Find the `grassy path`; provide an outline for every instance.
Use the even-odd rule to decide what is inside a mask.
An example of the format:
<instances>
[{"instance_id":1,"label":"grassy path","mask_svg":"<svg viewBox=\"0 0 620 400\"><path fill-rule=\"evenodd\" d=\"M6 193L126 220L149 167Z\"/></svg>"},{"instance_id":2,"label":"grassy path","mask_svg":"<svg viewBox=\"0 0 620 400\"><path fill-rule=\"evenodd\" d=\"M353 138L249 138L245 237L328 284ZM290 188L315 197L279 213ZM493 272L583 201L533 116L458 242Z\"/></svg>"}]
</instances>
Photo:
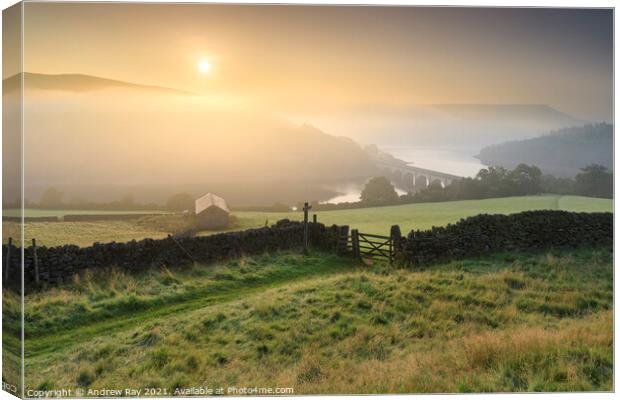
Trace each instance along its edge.
<instances>
[{"instance_id":1,"label":"grassy path","mask_svg":"<svg viewBox=\"0 0 620 400\"><path fill-rule=\"evenodd\" d=\"M108 335L120 330L129 329L151 320L163 319L169 316L207 307L214 304L220 304L240 299L269 289L287 285L319 275L327 276L352 270L356 267L350 260L338 258L332 255L318 253L304 259L303 263L292 269L285 265L279 265L274 269L260 275L257 280L249 281L241 276L237 279L230 279L227 275L224 280L218 280L218 276L225 275L222 270L211 266L198 266L194 268L212 269L203 280L203 285L195 286L188 290L174 295L145 301L144 306L130 309L115 309L115 316L104 318L96 314L90 318L80 318L76 324L67 328L66 324L58 323L56 332L34 336L26 331L26 357L32 357L57 350L66 346L66 343L78 344L102 334ZM27 301L27 315L29 313ZM50 327L46 325L48 332Z\"/></svg>"}]
</instances>

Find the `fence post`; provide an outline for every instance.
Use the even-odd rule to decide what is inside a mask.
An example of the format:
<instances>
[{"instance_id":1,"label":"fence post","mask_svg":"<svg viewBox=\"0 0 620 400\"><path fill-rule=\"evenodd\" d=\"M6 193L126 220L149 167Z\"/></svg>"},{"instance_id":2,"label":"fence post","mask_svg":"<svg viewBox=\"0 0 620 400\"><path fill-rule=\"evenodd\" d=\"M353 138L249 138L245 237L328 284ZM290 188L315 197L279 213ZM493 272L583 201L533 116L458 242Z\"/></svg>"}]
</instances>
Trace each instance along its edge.
<instances>
[{"instance_id":1,"label":"fence post","mask_svg":"<svg viewBox=\"0 0 620 400\"><path fill-rule=\"evenodd\" d=\"M390 244L390 262L391 264L394 258L398 259L402 250L401 242L402 236L401 231L399 225L394 225L391 227L390 234L391 239Z\"/></svg>"},{"instance_id":2,"label":"fence post","mask_svg":"<svg viewBox=\"0 0 620 400\"><path fill-rule=\"evenodd\" d=\"M352 229L351 232L352 249L354 258L359 259L360 257L360 248L359 237L359 233L357 229Z\"/></svg>"},{"instance_id":3,"label":"fence post","mask_svg":"<svg viewBox=\"0 0 620 400\"><path fill-rule=\"evenodd\" d=\"M305 201L303 209L304 213L304 225L303 238L304 254L308 254L308 212L312 207L306 202Z\"/></svg>"},{"instance_id":4,"label":"fence post","mask_svg":"<svg viewBox=\"0 0 620 400\"><path fill-rule=\"evenodd\" d=\"M10 236L8 239L7 251L6 256L6 262L5 275L4 279L8 284L11 255L12 239Z\"/></svg>"},{"instance_id":5,"label":"fence post","mask_svg":"<svg viewBox=\"0 0 620 400\"><path fill-rule=\"evenodd\" d=\"M33 260L34 264L35 276L35 282L38 286L40 280L39 273L39 269L36 244L36 239L34 238L33 237L32 242Z\"/></svg>"}]
</instances>

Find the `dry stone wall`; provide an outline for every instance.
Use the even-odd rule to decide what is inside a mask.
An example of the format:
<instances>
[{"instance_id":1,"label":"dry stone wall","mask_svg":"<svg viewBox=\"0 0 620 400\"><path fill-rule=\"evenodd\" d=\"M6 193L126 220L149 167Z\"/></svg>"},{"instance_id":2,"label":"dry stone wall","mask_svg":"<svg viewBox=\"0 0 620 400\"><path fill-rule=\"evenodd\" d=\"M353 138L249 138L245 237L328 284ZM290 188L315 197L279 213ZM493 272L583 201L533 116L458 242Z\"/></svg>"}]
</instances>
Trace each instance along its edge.
<instances>
[{"instance_id":1,"label":"dry stone wall","mask_svg":"<svg viewBox=\"0 0 620 400\"><path fill-rule=\"evenodd\" d=\"M613 213L581 213L551 210L529 211L508 215L493 215L483 214L463 219L457 223L422 231L418 230L410 232L408 236L401 239L394 245L399 251L396 257L400 263L412 266L421 266L435 262L501 251L521 251L551 248L573 248L581 246L605 246L613 244Z\"/></svg>"},{"instance_id":2,"label":"dry stone wall","mask_svg":"<svg viewBox=\"0 0 620 400\"><path fill-rule=\"evenodd\" d=\"M163 265L174 266L190 263L194 261L207 264L218 260L271 251L289 249L303 246L303 223L283 220L269 227L217 234L201 237L179 238L170 238L159 240L147 239L122 243L115 242L102 244L96 243L92 246L84 247L69 245L53 247L37 246L36 250L38 263L39 280L41 284L56 284L70 280L75 274L84 269L117 266L130 271L138 271L153 266ZM309 240L312 247L328 250L334 249L337 242L338 226L328 227L319 223L309 223ZM9 267L9 278L5 285L16 287L20 286L20 247L11 246L10 255L10 263L5 263L8 247L3 245L3 276L7 277L5 268ZM35 284L36 278L32 246L24 250L24 283L27 288Z\"/></svg>"},{"instance_id":3,"label":"dry stone wall","mask_svg":"<svg viewBox=\"0 0 620 400\"><path fill-rule=\"evenodd\" d=\"M610 246L613 242L613 213L580 213L548 210L544 211L530 211L508 215L479 215L463 219L457 223L422 231L411 231L407 237L393 236L395 254L394 258L398 264L418 267L437 262L501 251L521 251L554 248L572 248L582 246ZM299 248L303 243L303 223L283 220L269 227L197 237L173 238L159 240L147 239L122 243L115 242L83 247L70 245L54 247L37 247L38 271L40 284L56 284L70 280L77 273L84 269L117 266L130 271L137 271L158 265L175 266L195 262L206 264L224 259L272 251ZM344 237L349 228L345 226L328 226L318 223L309 223L309 241L313 248L349 254ZM3 277L7 276L7 265L10 279L4 279L5 286L16 288L21 287L20 254L21 248L11 245L9 262L7 263L8 246L3 244ZM24 250L24 286L29 289L35 285L36 277L32 246Z\"/></svg>"}]
</instances>

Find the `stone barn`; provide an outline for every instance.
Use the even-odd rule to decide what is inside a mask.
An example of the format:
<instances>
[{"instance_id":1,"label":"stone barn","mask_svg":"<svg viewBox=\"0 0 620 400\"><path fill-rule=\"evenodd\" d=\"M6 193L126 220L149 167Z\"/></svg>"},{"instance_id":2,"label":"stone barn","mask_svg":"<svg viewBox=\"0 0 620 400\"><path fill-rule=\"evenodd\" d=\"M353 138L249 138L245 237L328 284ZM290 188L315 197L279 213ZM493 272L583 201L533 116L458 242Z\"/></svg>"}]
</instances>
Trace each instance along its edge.
<instances>
[{"instance_id":1,"label":"stone barn","mask_svg":"<svg viewBox=\"0 0 620 400\"><path fill-rule=\"evenodd\" d=\"M212 193L207 193L195 201L195 210L197 223L200 228L209 229L215 229L228 227L229 221L229 217L230 211L224 199Z\"/></svg>"}]
</instances>

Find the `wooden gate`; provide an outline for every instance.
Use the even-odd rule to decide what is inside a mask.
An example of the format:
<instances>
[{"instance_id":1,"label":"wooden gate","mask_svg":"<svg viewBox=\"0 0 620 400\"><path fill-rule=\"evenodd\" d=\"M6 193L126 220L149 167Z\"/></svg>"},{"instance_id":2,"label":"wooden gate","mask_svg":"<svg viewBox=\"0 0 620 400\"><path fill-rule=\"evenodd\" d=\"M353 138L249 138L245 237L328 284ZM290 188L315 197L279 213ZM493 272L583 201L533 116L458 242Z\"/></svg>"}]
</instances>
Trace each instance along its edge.
<instances>
[{"instance_id":1,"label":"wooden gate","mask_svg":"<svg viewBox=\"0 0 620 400\"><path fill-rule=\"evenodd\" d=\"M361 233L356 229L351 230L350 242L350 248L355 258L374 258L387 260L392 263L394 254L393 241L392 237L365 233Z\"/></svg>"}]
</instances>

